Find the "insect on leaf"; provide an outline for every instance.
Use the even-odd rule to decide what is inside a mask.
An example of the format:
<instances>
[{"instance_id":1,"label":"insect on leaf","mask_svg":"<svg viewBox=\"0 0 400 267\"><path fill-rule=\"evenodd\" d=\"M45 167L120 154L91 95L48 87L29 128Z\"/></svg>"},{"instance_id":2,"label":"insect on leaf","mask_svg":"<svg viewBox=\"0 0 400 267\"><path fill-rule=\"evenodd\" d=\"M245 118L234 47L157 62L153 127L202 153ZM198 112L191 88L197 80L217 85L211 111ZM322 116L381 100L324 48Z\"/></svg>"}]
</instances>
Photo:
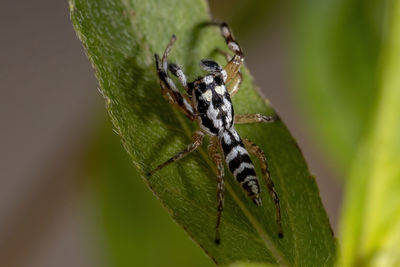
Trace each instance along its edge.
<instances>
[{"instance_id":1,"label":"insect on leaf","mask_svg":"<svg viewBox=\"0 0 400 267\"><path fill-rule=\"evenodd\" d=\"M275 209L272 201L269 197L265 182L261 180L263 207L257 207L247 196L230 174L226 171L225 183L226 187L224 211L222 217L220 246L214 243L217 210L216 189L216 170L206 153L206 144L182 160L167 167L148 178L145 173L187 146L197 125L185 117L162 97L154 61L154 53L162 54L172 34L176 35L177 39L169 58L172 62L182 65L190 80L203 74L198 67L201 58L214 58L223 66L224 58L215 56L215 48L227 49L218 29L200 26L211 19L205 0L174 1L170 0L156 1L121 0L107 1L88 1L70 0L72 22L79 38L82 42L93 65L113 123L134 163L146 183L169 211L174 220L185 229L192 239L218 264L228 264L239 261L251 261L286 266L299 265L332 266L335 260L335 244L327 216L319 197L318 189L295 142L282 122L267 124L237 125L237 129L240 135L258 144L266 153L272 178L281 203L284 238L278 239L278 228L275 221ZM255 113L271 115L273 111L256 89L247 70L242 68L244 79L240 91L232 98L236 114ZM261 173L257 161L254 157L257 174Z\"/></svg>"}]
</instances>

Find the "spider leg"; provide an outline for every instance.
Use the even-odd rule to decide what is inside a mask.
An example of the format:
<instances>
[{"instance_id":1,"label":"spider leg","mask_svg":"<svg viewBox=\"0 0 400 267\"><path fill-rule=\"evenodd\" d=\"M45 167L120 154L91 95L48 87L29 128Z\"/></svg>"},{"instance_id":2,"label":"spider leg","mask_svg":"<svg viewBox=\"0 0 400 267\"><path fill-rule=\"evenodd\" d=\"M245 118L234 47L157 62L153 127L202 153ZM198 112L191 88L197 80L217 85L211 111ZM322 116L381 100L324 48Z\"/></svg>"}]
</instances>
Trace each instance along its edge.
<instances>
[{"instance_id":1,"label":"spider leg","mask_svg":"<svg viewBox=\"0 0 400 267\"><path fill-rule=\"evenodd\" d=\"M210 143L208 147L208 151L209 155L215 164L217 168L217 196L218 202L217 213L216 232L215 241L218 245L220 242L220 234L219 229L220 227L221 217L224 205L224 168L221 155L218 150L219 146L219 142L217 137L213 137L210 139Z\"/></svg>"},{"instance_id":2,"label":"spider leg","mask_svg":"<svg viewBox=\"0 0 400 267\"><path fill-rule=\"evenodd\" d=\"M227 53L217 48L216 52L223 54L226 58L228 62L224 69L226 77L225 84L230 83L227 89L232 97L239 89L242 79L242 75L240 71L240 66L243 60L244 60L244 56L240 46L234 38L232 32L228 24L224 23L210 23L213 25L219 25L222 35L229 49L234 53L233 57Z\"/></svg>"},{"instance_id":3,"label":"spider leg","mask_svg":"<svg viewBox=\"0 0 400 267\"><path fill-rule=\"evenodd\" d=\"M227 89L230 94L231 97L235 95L239 89L242 81L242 74L240 70L240 68L232 79L230 83L227 85ZM224 56L228 62L232 60L232 56L228 53L218 48L214 50L216 51L215 52L220 54Z\"/></svg>"},{"instance_id":4,"label":"spider leg","mask_svg":"<svg viewBox=\"0 0 400 267\"><path fill-rule=\"evenodd\" d=\"M170 164L181 159L186 156L192 152L196 149L202 144L204 133L200 131L197 131L193 134L192 139L192 143L191 143L183 150L179 152L169 159L163 163L161 164L151 171L147 173L147 176L151 176L153 174L157 171Z\"/></svg>"},{"instance_id":5,"label":"spider leg","mask_svg":"<svg viewBox=\"0 0 400 267\"><path fill-rule=\"evenodd\" d=\"M244 60L244 56L242 51L239 45L234 38L231 30L227 23L221 23L219 24L221 32L221 33L228 47L234 54L234 56L230 59L228 63L225 67L224 70L226 71L227 77L226 83L230 82L231 81L235 78L237 73L239 72L240 66L243 60Z\"/></svg>"},{"instance_id":6,"label":"spider leg","mask_svg":"<svg viewBox=\"0 0 400 267\"><path fill-rule=\"evenodd\" d=\"M243 142L250 153L254 155L259 159L261 167L262 174L266 182L269 192L270 195L275 205L276 215L276 221L279 230L278 235L281 239L283 236L283 232L281 223L281 219L280 202L277 194L274 188L274 184L270 176L266 157L262 149L250 140L243 138Z\"/></svg>"},{"instance_id":7,"label":"spider leg","mask_svg":"<svg viewBox=\"0 0 400 267\"><path fill-rule=\"evenodd\" d=\"M235 95L239 89L242 81L242 74L240 70L241 69L239 69L234 77L233 77L231 82L227 85L227 89L230 94L231 97ZM214 51L217 53L221 54L225 57L228 62L232 60L232 56L228 53L218 48Z\"/></svg>"},{"instance_id":8,"label":"spider leg","mask_svg":"<svg viewBox=\"0 0 400 267\"><path fill-rule=\"evenodd\" d=\"M176 105L186 116L192 120L196 119L195 118L193 107L187 97L183 96L177 88L172 80L168 75L168 63L167 59L171 49L176 39L175 35L173 35L163 55L162 60L160 60L159 56L155 53L156 66L157 72L160 79L160 84L164 98Z\"/></svg>"},{"instance_id":9,"label":"spider leg","mask_svg":"<svg viewBox=\"0 0 400 267\"><path fill-rule=\"evenodd\" d=\"M190 97L192 93L190 87L189 89L186 76L184 73L181 67L175 64L171 63L169 65L168 63L168 68L174 76L176 76L185 90L188 94Z\"/></svg>"},{"instance_id":10,"label":"spider leg","mask_svg":"<svg viewBox=\"0 0 400 267\"><path fill-rule=\"evenodd\" d=\"M243 53L239 45L235 39L234 38L231 30L227 23L223 22L221 23L212 23L215 25L219 25L221 32L222 35L229 49L235 54L234 58L240 59L241 62L244 58Z\"/></svg>"},{"instance_id":11,"label":"spider leg","mask_svg":"<svg viewBox=\"0 0 400 267\"><path fill-rule=\"evenodd\" d=\"M277 116L276 115L270 116L268 116L260 114L243 114L239 115L235 115L234 122L235 120L235 124L255 123L268 123L273 122L277 120Z\"/></svg>"},{"instance_id":12,"label":"spider leg","mask_svg":"<svg viewBox=\"0 0 400 267\"><path fill-rule=\"evenodd\" d=\"M227 84L227 89L231 97L233 97L238 91L242 82L242 74L239 69L236 74L232 80L229 84L228 86Z\"/></svg>"}]
</instances>

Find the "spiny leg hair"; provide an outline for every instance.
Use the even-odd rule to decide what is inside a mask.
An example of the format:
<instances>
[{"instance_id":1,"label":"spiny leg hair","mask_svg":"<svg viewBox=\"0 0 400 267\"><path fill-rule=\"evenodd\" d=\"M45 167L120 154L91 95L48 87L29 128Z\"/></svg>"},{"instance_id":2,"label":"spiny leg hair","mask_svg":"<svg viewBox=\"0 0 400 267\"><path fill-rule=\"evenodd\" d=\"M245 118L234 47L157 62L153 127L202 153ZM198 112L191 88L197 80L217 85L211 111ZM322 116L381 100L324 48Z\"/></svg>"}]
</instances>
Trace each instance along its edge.
<instances>
[{"instance_id":1,"label":"spiny leg hair","mask_svg":"<svg viewBox=\"0 0 400 267\"><path fill-rule=\"evenodd\" d=\"M208 152L210 157L215 164L217 169L217 196L218 202L217 213L216 230L215 241L218 245L220 242L220 225L222 213L224 205L224 170L223 161L220 152L218 151L219 145L220 145L217 137L213 137L210 139L210 143L208 147Z\"/></svg>"},{"instance_id":2,"label":"spiny leg hair","mask_svg":"<svg viewBox=\"0 0 400 267\"><path fill-rule=\"evenodd\" d=\"M278 226L278 234L279 238L283 238L283 232L281 223L281 219L280 202L277 194L274 187L274 184L270 176L270 172L269 172L267 160L263 151L261 148L251 141L249 139L243 138L243 142L250 153L256 156L259 160L263 177L264 177L270 195L275 205L276 213L276 222Z\"/></svg>"},{"instance_id":3,"label":"spiny leg hair","mask_svg":"<svg viewBox=\"0 0 400 267\"><path fill-rule=\"evenodd\" d=\"M235 124L257 123L269 123L273 122L277 120L277 116L276 115L268 116L260 114L241 114L239 115L235 115Z\"/></svg>"},{"instance_id":4,"label":"spiny leg hair","mask_svg":"<svg viewBox=\"0 0 400 267\"><path fill-rule=\"evenodd\" d=\"M168 165L181 159L189 154L198 148L202 143L204 135L204 133L200 131L197 131L193 134L192 139L192 143L191 143L183 150L179 152L169 159L163 163L161 164L151 171L147 173L147 176L151 176L152 174Z\"/></svg>"},{"instance_id":5,"label":"spiny leg hair","mask_svg":"<svg viewBox=\"0 0 400 267\"><path fill-rule=\"evenodd\" d=\"M240 88L240 86L242 82L242 74L239 69L236 74L232 80L227 87L227 89L231 97L232 97L237 93Z\"/></svg>"}]
</instances>

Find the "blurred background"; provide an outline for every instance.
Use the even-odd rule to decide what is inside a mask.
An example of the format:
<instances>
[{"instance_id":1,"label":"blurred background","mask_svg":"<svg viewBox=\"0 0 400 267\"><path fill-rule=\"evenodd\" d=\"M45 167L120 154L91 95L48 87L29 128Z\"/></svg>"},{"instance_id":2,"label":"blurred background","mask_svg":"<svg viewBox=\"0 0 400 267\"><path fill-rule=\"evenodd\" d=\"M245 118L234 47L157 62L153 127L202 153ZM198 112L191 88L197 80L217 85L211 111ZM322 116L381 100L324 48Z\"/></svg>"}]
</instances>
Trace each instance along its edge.
<instances>
[{"instance_id":1,"label":"blurred background","mask_svg":"<svg viewBox=\"0 0 400 267\"><path fill-rule=\"evenodd\" d=\"M0 5L0 82L1 109L0 154L0 266L7 266L210 266L214 265L173 221L137 175L106 115L103 100L98 91L94 73L70 22L67 1L19 1L3 0ZM377 79L376 74L385 1L371 0L337 0L257 1L220 0L209 2L213 16L229 22L246 55L246 63L259 86L295 136L318 183L322 199L333 226L336 231L342 195L342 180L346 176L357 145L370 118L370 112L376 93Z\"/></svg>"}]
</instances>

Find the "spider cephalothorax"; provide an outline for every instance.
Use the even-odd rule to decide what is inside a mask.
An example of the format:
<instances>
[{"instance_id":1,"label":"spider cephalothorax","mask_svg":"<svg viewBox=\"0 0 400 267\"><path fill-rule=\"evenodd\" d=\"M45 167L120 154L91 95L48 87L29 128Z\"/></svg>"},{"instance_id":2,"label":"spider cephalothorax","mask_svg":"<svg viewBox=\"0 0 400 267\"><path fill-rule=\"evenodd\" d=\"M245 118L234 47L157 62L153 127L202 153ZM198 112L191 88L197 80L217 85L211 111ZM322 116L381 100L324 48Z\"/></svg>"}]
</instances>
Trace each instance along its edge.
<instances>
[{"instance_id":1,"label":"spider cephalothorax","mask_svg":"<svg viewBox=\"0 0 400 267\"><path fill-rule=\"evenodd\" d=\"M191 83L189 87L191 89L192 101L194 107L198 115L200 128L210 135L217 135L225 130L230 129L233 125L233 120L234 112L229 93L226 88L225 83L226 77L226 73L217 63L210 60L204 60L201 62L203 67L206 63L209 65L213 65L221 72L210 74Z\"/></svg>"},{"instance_id":2,"label":"spider cephalothorax","mask_svg":"<svg viewBox=\"0 0 400 267\"><path fill-rule=\"evenodd\" d=\"M192 143L188 145L186 149L180 152L147 174L149 175L171 163L180 159L192 152L202 143L204 135L210 136L210 142L208 148L209 154L217 168L217 187L218 209L216 228L216 242L220 243L220 235L219 230L224 201L224 169L222 161L221 151L228 167L236 179L251 198L255 204L261 206L262 202L260 194L260 187L254 166L249 156L249 152L257 156L260 161L261 169L271 196L276 206L276 219L279 229L279 237L283 236L281 222L279 198L275 191L274 186L269 174L266 158L262 150L250 140L241 138L233 125L243 123L266 122L273 122L275 117L258 114L235 115L231 98L238 90L242 79L240 67L244 57L240 47L233 37L231 31L226 23L220 23L220 27L222 35L230 49L234 53L233 57L227 56L229 63L223 68L215 61L207 59L201 61L201 65L209 74L192 82L188 83L186 77L181 68L174 64L168 63L167 58L176 38L173 34L161 60L156 53L155 57L157 70L163 95L166 99L176 105L190 120L197 120L200 129L194 133ZM181 94L168 74L168 70L177 77L187 94Z\"/></svg>"}]
</instances>

